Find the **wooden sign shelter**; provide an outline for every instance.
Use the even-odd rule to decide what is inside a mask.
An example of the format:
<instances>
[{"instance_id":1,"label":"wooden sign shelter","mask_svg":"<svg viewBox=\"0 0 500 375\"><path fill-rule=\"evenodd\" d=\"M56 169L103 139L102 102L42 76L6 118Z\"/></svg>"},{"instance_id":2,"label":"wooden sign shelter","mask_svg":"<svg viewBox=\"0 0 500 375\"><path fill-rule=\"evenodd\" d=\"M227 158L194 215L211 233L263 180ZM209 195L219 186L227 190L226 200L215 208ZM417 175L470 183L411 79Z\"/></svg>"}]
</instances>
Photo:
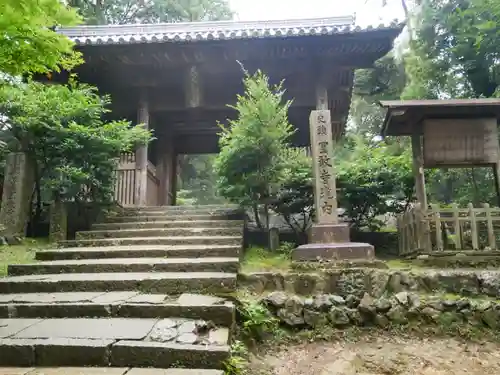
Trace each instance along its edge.
<instances>
[{"instance_id":1,"label":"wooden sign shelter","mask_svg":"<svg viewBox=\"0 0 500 375\"><path fill-rule=\"evenodd\" d=\"M424 168L485 166L493 168L497 193L500 198L500 182L499 178L500 158L500 151L498 135L498 120L500 116L500 99L456 99L452 100L420 100L398 101L380 101L381 106L388 109L382 130L382 136L408 136L412 138L413 169L415 180L417 198L422 207L427 207L424 173Z\"/></svg>"}]
</instances>

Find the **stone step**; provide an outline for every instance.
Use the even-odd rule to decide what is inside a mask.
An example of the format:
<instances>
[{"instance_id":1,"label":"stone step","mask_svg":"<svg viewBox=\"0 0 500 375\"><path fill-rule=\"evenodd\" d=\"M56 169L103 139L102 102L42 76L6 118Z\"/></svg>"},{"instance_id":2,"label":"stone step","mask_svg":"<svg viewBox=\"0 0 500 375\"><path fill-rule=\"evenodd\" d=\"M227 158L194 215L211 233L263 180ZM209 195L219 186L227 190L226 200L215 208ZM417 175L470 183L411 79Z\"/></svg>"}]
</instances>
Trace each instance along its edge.
<instances>
[{"instance_id":1,"label":"stone step","mask_svg":"<svg viewBox=\"0 0 500 375\"><path fill-rule=\"evenodd\" d=\"M126 211L142 210L146 211L165 210L169 211L188 210L211 210L215 209L220 210L238 210L240 206L233 204L209 204L205 205L179 205L173 206L169 205L161 206L133 206L125 207L121 210Z\"/></svg>"},{"instance_id":2,"label":"stone step","mask_svg":"<svg viewBox=\"0 0 500 375\"><path fill-rule=\"evenodd\" d=\"M189 258L212 257L238 257L242 246L228 245L191 245L185 246L145 245L130 245L128 246L85 247L44 250L36 251L36 259L42 261L80 259L128 258L138 258L142 257L151 258Z\"/></svg>"},{"instance_id":3,"label":"stone step","mask_svg":"<svg viewBox=\"0 0 500 375\"><path fill-rule=\"evenodd\" d=\"M113 317L132 318L164 318L181 317L191 319L201 319L212 322L216 325L229 327L233 325L235 307L232 303L221 298L212 296L186 293L177 296L161 294L145 294L132 291L128 292L88 292L4 294L0 295L0 318L109 318Z\"/></svg>"},{"instance_id":4,"label":"stone step","mask_svg":"<svg viewBox=\"0 0 500 375\"><path fill-rule=\"evenodd\" d=\"M163 369L127 368L105 367L42 367L38 368L20 367L0 367L0 375L224 375L224 370L208 369L187 369L177 368Z\"/></svg>"},{"instance_id":5,"label":"stone step","mask_svg":"<svg viewBox=\"0 0 500 375\"><path fill-rule=\"evenodd\" d=\"M213 207L208 207L204 206L196 207L180 206L170 207L151 207L133 208L125 209L119 212L113 214L113 216L125 216L148 215L168 215L173 214L177 215L182 214L182 215L189 214L204 214L230 216L237 215L243 213L239 210Z\"/></svg>"},{"instance_id":6,"label":"stone step","mask_svg":"<svg viewBox=\"0 0 500 375\"><path fill-rule=\"evenodd\" d=\"M92 225L92 230L110 230L133 229L142 229L140 228L148 229L159 228L157 229L166 228L208 228L212 227L223 228L242 228L245 223L241 220L170 220L166 219L162 221L154 221L119 223L101 223Z\"/></svg>"},{"instance_id":7,"label":"stone step","mask_svg":"<svg viewBox=\"0 0 500 375\"><path fill-rule=\"evenodd\" d=\"M223 215L197 214L185 213L187 214L178 213L174 214L146 214L136 215L114 216L109 216L105 218L101 224L114 223L124 223L147 222L181 221L185 222L186 221L232 221L227 219L227 216Z\"/></svg>"},{"instance_id":8,"label":"stone step","mask_svg":"<svg viewBox=\"0 0 500 375\"><path fill-rule=\"evenodd\" d=\"M224 272L237 273L239 268L239 258L214 258L204 257L202 258L127 258L105 259L67 260L40 262L42 263L9 265L8 268L8 274L12 276L42 274L83 273L135 272L202 272L206 271L213 272Z\"/></svg>"},{"instance_id":9,"label":"stone step","mask_svg":"<svg viewBox=\"0 0 500 375\"><path fill-rule=\"evenodd\" d=\"M109 238L114 239L140 237L173 237L177 236L184 237L229 236L243 236L243 226L240 227L218 228L141 228L131 229L109 230L101 230L77 232L76 237L77 240L84 239L100 239Z\"/></svg>"},{"instance_id":10,"label":"stone step","mask_svg":"<svg viewBox=\"0 0 500 375\"><path fill-rule=\"evenodd\" d=\"M0 319L0 366L102 366L125 367L147 367L168 368L173 366L195 368L221 369L225 360L229 358L229 329L213 327L206 322L182 319L126 319L122 318L86 319Z\"/></svg>"},{"instance_id":11,"label":"stone step","mask_svg":"<svg viewBox=\"0 0 500 375\"><path fill-rule=\"evenodd\" d=\"M230 293L236 290L236 274L232 273L210 272L168 272L138 273L129 272L125 273L92 273L70 274L58 274L15 276L0 278L0 293L4 294L11 293L44 293L67 292L120 291L140 291L144 293L179 294L187 292L217 294Z\"/></svg>"},{"instance_id":12,"label":"stone step","mask_svg":"<svg viewBox=\"0 0 500 375\"><path fill-rule=\"evenodd\" d=\"M145 245L225 245L242 246L242 235L238 236L196 236L154 237L140 237L96 239L74 240L62 241L58 243L62 247L83 247L114 246Z\"/></svg>"}]
</instances>

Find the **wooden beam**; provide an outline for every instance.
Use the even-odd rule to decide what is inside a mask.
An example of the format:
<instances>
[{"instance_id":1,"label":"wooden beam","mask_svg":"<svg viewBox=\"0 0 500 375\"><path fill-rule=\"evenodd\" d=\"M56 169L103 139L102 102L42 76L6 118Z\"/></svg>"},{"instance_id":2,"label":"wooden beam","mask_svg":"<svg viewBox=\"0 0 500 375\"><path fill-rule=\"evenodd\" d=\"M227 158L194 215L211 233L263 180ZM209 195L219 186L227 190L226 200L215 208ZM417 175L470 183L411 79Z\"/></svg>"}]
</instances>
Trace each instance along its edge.
<instances>
[{"instance_id":1,"label":"wooden beam","mask_svg":"<svg viewBox=\"0 0 500 375\"><path fill-rule=\"evenodd\" d=\"M424 164L423 153L421 138L422 138L419 132L415 131L411 138L412 142L413 168L413 172L415 180L415 186L417 199L421 206L423 210L427 210L427 200L425 186Z\"/></svg>"}]
</instances>

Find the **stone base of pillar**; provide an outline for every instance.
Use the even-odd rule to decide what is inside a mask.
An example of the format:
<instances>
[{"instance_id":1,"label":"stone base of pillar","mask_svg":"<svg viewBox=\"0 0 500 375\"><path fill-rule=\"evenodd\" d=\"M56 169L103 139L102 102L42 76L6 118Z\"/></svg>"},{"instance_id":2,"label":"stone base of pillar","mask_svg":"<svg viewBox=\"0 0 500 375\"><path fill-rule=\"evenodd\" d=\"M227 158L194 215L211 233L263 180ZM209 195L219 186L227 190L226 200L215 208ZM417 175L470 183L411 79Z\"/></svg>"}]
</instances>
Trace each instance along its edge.
<instances>
[{"instance_id":1,"label":"stone base of pillar","mask_svg":"<svg viewBox=\"0 0 500 375\"><path fill-rule=\"evenodd\" d=\"M344 224L313 224L309 231L309 243L337 243L350 242L350 230L348 225Z\"/></svg>"},{"instance_id":2,"label":"stone base of pillar","mask_svg":"<svg viewBox=\"0 0 500 375\"><path fill-rule=\"evenodd\" d=\"M58 199L56 199L52 204L50 208L49 240L51 243L55 243L61 241L67 240L67 218L68 220L66 205L65 203Z\"/></svg>"},{"instance_id":3,"label":"stone base of pillar","mask_svg":"<svg viewBox=\"0 0 500 375\"><path fill-rule=\"evenodd\" d=\"M375 255L374 247L366 243L356 243L350 242L350 235L349 226L345 224L313 224L309 233L309 244L302 245L295 249L292 254L292 260L297 261L336 261L360 259L370 260L374 259Z\"/></svg>"},{"instance_id":4,"label":"stone base of pillar","mask_svg":"<svg viewBox=\"0 0 500 375\"><path fill-rule=\"evenodd\" d=\"M295 249L292 254L292 261L326 261L328 262L335 261L363 259L369 260L374 259L375 255L374 247L369 244L365 243L343 242L345 243L315 243L302 245Z\"/></svg>"}]
</instances>

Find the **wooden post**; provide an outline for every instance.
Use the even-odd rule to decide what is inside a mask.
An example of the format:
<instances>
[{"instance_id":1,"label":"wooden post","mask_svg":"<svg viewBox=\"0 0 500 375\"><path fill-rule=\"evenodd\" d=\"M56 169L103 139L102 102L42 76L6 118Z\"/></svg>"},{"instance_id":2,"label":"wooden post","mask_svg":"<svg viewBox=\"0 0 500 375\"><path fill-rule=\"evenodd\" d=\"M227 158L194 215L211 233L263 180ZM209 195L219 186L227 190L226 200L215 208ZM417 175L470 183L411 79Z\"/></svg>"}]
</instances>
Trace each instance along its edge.
<instances>
[{"instance_id":1,"label":"wooden post","mask_svg":"<svg viewBox=\"0 0 500 375\"><path fill-rule=\"evenodd\" d=\"M471 222L471 234L472 244L473 250L478 250L479 248L478 241L478 237L477 224L475 214L474 207L472 203L469 203L468 206L469 218Z\"/></svg>"},{"instance_id":2,"label":"wooden post","mask_svg":"<svg viewBox=\"0 0 500 375\"><path fill-rule=\"evenodd\" d=\"M497 196L498 207L500 207L500 163L498 162L493 165L493 170L496 194Z\"/></svg>"},{"instance_id":3,"label":"wooden post","mask_svg":"<svg viewBox=\"0 0 500 375\"><path fill-rule=\"evenodd\" d=\"M139 146L136 152L136 179L134 204L138 206L143 206L147 205L147 182L148 178L147 174L148 156L148 145L147 144ZM149 129L149 113L148 102L145 93L142 93L138 104L138 123L142 125L145 129Z\"/></svg>"},{"instance_id":4,"label":"wooden post","mask_svg":"<svg viewBox=\"0 0 500 375\"><path fill-rule=\"evenodd\" d=\"M485 212L485 216L487 223L488 240L489 244L490 250L496 250L496 242L492 218L490 205L486 202L483 206Z\"/></svg>"},{"instance_id":5,"label":"wooden post","mask_svg":"<svg viewBox=\"0 0 500 375\"><path fill-rule=\"evenodd\" d=\"M434 220L436 231L436 248L439 252L440 251L444 250L441 226L440 213L439 209L439 205L432 205L432 214L434 218Z\"/></svg>"},{"instance_id":6,"label":"wooden post","mask_svg":"<svg viewBox=\"0 0 500 375\"><path fill-rule=\"evenodd\" d=\"M415 186L417 199L421 206L422 210L427 210L427 201L425 187L424 167L423 158L423 153L422 148L421 137L418 131L414 131L414 133L412 136L412 143L413 165L413 172L415 180Z\"/></svg>"},{"instance_id":7,"label":"wooden post","mask_svg":"<svg viewBox=\"0 0 500 375\"><path fill-rule=\"evenodd\" d=\"M461 227L459 217L459 210L458 205L454 204L452 205L454 224L455 244L456 250L462 250L462 238Z\"/></svg>"},{"instance_id":8,"label":"wooden post","mask_svg":"<svg viewBox=\"0 0 500 375\"><path fill-rule=\"evenodd\" d=\"M173 176L173 170L175 170L175 154L173 138L173 133L164 134L166 133L159 135L158 149L159 153L157 170L160 183L158 194L158 201L159 205L173 205L173 198L172 193L174 181Z\"/></svg>"}]
</instances>

